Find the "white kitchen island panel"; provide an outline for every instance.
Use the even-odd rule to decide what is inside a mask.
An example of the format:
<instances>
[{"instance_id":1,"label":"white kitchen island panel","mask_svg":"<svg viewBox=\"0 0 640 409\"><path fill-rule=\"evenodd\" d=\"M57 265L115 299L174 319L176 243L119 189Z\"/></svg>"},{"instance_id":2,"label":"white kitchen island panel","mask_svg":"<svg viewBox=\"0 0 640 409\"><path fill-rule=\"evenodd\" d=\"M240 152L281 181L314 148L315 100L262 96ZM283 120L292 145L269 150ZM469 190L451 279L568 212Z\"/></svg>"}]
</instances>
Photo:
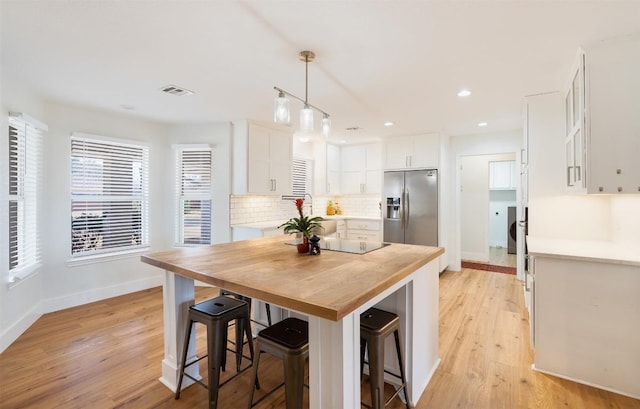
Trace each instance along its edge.
<instances>
[{"instance_id":1,"label":"white kitchen island panel","mask_svg":"<svg viewBox=\"0 0 640 409\"><path fill-rule=\"evenodd\" d=\"M596 261L573 257L536 253L535 245L532 254L534 269L534 334L535 348L534 369L543 372L635 398L640 398L640 266L600 260Z\"/></svg>"}]
</instances>

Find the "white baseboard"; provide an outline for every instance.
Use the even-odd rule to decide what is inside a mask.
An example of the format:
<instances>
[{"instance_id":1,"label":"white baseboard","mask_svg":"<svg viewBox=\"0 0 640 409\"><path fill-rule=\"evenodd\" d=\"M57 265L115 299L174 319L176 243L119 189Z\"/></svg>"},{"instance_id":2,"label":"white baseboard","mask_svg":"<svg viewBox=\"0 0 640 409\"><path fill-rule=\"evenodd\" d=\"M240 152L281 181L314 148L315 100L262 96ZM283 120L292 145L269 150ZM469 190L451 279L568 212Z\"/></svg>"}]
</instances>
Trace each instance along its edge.
<instances>
[{"instance_id":1,"label":"white baseboard","mask_svg":"<svg viewBox=\"0 0 640 409\"><path fill-rule=\"evenodd\" d=\"M138 291L163 285L163 275L157 274L156 276L133 281L124 282L112 286L92 289L84 292L67 295L60 297L45 299L41 302L40 310L43 314L77 306Z\"/></svg>"},{"instance_id":2,"label":"white baseboard","mask_svg":"<svg viewBox=\"0 0 640 409\"><path fill-rule=\"evenodd\" d=\"M486 262L490 261L486 258L488 254L482 253L466 252L462 252L461 255L461 259L471 261L475 261Z\"/></svg>"},{"instance_id":3,"label":"white baseboard","mask_svg":"<svg viewBox=\"0 0 640 409\"><path fill-rule=\"evenodd\" d=\"M552 371L543 370L536 367L534 363L531 366L533 370L542 373L554 376L571 381L593 387L611 392L636 399L640 399L640 395L627 391L623 391L613 388L607 387L597 384L579 379L564 375L556 373Z\"/></svg>"},{"instance_id":4,"label":"white baseboard","mask_svg":"<svg viewBox=\"0 0 640 409\"><path fill-rule=\"evenodd\" d=\"M8 347L23 333L41 317L39 305L35 305L20 318L16 321L0 335L0 354Z\"/></svg>"}]
</instances>

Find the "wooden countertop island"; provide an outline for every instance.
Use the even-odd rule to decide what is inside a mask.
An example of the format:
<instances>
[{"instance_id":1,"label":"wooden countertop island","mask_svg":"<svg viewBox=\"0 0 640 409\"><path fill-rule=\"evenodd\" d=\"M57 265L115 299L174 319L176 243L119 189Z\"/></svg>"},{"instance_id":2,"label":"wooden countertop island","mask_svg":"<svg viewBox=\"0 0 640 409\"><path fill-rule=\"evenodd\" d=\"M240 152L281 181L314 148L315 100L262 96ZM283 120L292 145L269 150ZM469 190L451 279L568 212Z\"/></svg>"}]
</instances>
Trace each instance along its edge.
<instances>
[{"instance_id":1,"label":"wooden countertop island","mask_svg":"<svg viewBox=\"0 0 640 409\"><path fill-rule=\"evenodd\" d=\"M177 359L181 346L187 309L194 299L194 279L307 315L309 319L310 341L310 408L360 408L359 383L359 314L375 304L400 315L410 400L415 403L422 393L438 364L438 257L445 252L443 248L398 244L391 244L365 254L357 254L324 250L317 256L298 254L295 246L285 245L292 237L279 236L192 248L178 248L141 256L142 261L165 270L164 299L165 321L165 356L161 381L174 391L177 381Z\"/></svg>"}]
</instances>

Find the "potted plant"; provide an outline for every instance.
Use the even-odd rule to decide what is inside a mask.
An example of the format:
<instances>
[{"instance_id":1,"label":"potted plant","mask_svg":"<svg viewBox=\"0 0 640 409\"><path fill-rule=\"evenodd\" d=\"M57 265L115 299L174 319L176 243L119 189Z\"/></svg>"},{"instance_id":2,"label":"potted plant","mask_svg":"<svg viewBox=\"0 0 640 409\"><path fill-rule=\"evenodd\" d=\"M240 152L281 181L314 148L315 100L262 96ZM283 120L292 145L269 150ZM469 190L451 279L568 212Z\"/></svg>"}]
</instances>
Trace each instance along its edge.
<instances>
[{"instance_id":1,"label":"potted plant","mask_svg":"<svg viewBox=\"0 0 640 409\"><path fill-rule=\"evenodd\" d=\"M295 203L299 216L290 219L278 227L279 228L284 227L284 233L290 234L293 233L300 233L302 236L303 242L297 245L299 253L305 253L309 251L309 238L314 230L323 228L319 222L323 219L319 216L311 217L303 215L303 208L304 200L300 198L295 199Z\"/></svg>"}]
</instances>

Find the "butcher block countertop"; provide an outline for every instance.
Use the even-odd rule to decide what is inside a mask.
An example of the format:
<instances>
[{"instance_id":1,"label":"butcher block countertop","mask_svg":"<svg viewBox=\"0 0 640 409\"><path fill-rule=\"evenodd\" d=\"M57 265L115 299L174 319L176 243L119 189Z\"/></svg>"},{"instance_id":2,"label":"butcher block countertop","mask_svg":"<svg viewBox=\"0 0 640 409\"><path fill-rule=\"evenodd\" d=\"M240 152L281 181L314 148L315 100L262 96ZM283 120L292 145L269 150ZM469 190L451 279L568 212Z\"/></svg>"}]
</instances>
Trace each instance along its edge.
<instances>
[{"instance_id":1,"label":"butcher block countertop","mask_svg":"<svg viewBox=\"0 0 640 409\"><path fill-rule=\"evenodd\" d=\"M335 321L340 320L366 302L444 253L444 248L399 244L392 244L365 254L355 254L324 250L318 255L298 254L295 246L285 244L293 239L289 236L285 235L193 248L179 248L142 255L141 261L165 270L289 309Z\"/></svg>"}]
</instances>

